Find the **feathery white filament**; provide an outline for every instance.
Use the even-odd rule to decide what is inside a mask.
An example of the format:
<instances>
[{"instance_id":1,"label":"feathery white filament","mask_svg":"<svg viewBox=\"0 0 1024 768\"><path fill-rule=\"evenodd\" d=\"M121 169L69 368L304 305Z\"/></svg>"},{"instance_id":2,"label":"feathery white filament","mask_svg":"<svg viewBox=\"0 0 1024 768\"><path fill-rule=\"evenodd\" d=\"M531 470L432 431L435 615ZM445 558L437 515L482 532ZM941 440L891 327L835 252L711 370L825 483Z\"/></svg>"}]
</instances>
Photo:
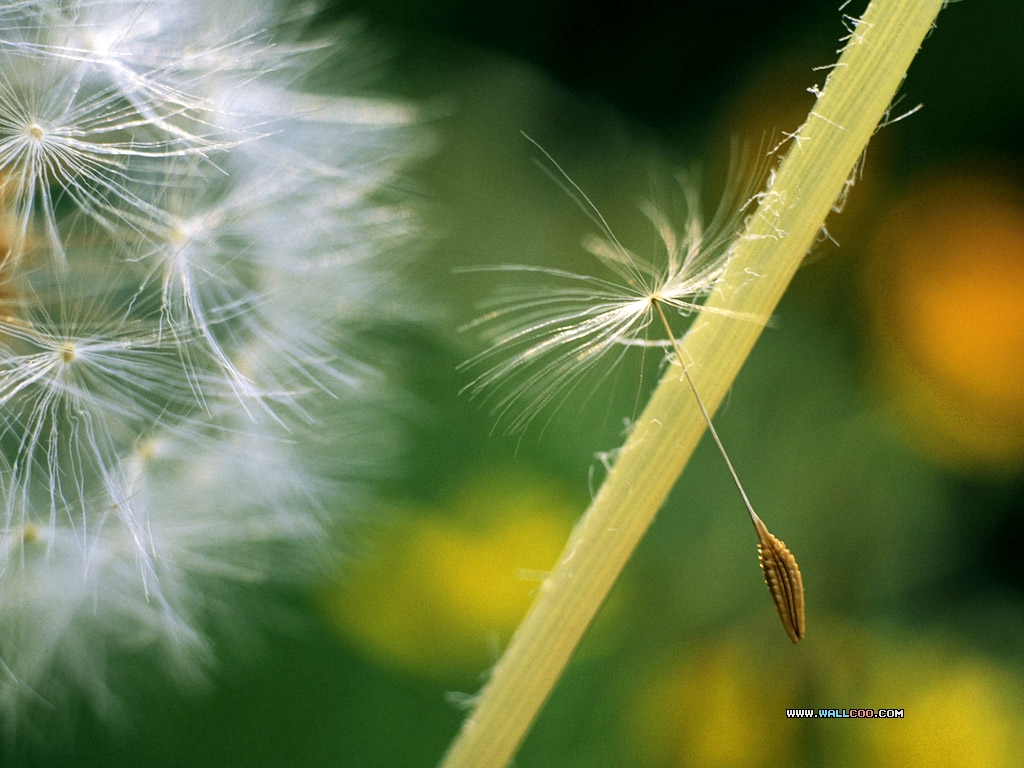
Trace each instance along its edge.
<instances>
[{"instance_id":1,"label":"feathery white filament","mask_svg":"<svg viewBox=\"0 0 1024 768\"><path fill-rule=\"evenodd\" d=\"M697 191L684 179L680 179L687 213L681 231L674 227L666 214L648 200L639 206L658 234L662 251L656 260L644 258L624 247L592 202L547 153L541 150L560 176L563 185L603 234L586 237L582 246L608 270L610 277L595 277L545 267L505 266L495 270L543 276L555 280L556 286L506 288L484 308L488 311L466 328L480 328L492 345L464 364L464 368L485 368L466 388L491 404L492 411L509 432L522 432L541 411L564 400L585 375L601 363L605 376L632 346L672 347L669 338L648 339L646 331L655 318L654 305L668 307L683 315L692 314L719 282L729 255L729 245L750 200L747 196L759 176L755 172L746 184L733 184L708 227L703 225ZM749 164L738 155L734 175Z\"/></svg>"}]
</instances>

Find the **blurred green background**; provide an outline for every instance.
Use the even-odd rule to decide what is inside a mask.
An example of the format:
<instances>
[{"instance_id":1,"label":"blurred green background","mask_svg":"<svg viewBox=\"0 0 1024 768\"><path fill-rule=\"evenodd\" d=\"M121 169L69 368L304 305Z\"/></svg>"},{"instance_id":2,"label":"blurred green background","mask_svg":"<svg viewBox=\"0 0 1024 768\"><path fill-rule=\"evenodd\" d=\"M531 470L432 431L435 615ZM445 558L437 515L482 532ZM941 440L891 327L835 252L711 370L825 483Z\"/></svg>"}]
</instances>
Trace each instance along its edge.
<instances>
[{"instance_id":1,"label":"blurred green background","mask_svg":"<svg viewBox=\"0 0 1024 768\"><path fill-rule=\"evenodd\" d=\"M1022 3L996 0L948 6L910 71L896 114L922 103L922 110L876 135L846 208L807 260L715 421L760 515L799 558L807 594L807 639L796 648L785 638L762 582L751 527L714 445L703 443L518 755L516 766L1020 766L1024 747L1024 237ZM373 333L395 350L394 369L407 390L407 450L379 486L380 499L338 537L350 557L338 577L310 594L286 595L301 617L254 617L280 626L220 665L208 693L149 695L132 723L114 729L81 712L66 742L18 748L10 760L27 765L428 767L437 763L535 588L603 474L600 455L615 448L655 380L658 359L627 361L521 435L504 436L485 407L457 393L471 378L455 366L483 348L480 338L459 331L506 275L457 268L515 262L595 272L578 243L594 226L539 168L524 132L544 146L589 196L627 247L653 255L655 238L635 203L662 195L676 169L700 167L709 205L716 199L733 138L753 144L799 126L843 33L841 11L822 3L546 2L491 4L454 0L364 0L330 8L329 16L360 18L387 55L379 91L424 103L437 151L409 173L407 193L419 202L431 242L406 278L434 319L419 327L383 322ZM903 708L903 720L787 720L787 708Z\"/></svg>"}]
</instances>

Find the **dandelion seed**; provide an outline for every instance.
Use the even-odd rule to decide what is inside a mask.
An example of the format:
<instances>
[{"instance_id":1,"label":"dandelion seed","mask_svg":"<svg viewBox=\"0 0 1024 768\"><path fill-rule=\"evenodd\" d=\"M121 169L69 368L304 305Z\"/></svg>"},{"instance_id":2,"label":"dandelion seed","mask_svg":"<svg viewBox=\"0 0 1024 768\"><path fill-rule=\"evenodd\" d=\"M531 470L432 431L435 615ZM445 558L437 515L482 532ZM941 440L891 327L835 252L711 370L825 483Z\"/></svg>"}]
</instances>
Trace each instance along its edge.
<instances>
[{"instance_id":1,"label":"dandelion seed","mask_svg":"<svg viewBox=\"0 0 1024 768\"><path fill-rule=\"evenodd\" d=\"M538 147L559 175L564 186L604 234L586 239L583 246L614 274L614 281L538 267L505 267L500 269L551 275L570 285L541 293L513 292L492 306L491 311L467 327L484 326L495 343L465 365L471 366L500 358L466 387L475 394L522 374L523 380L502 394L484 396L494 398L493 410L499 419L508 419L510 432L524 430L543 408L565 399L584 374L603 361L617 363L631 346L656 346L673 351L710 432L726 464L757 532L762 571L785 630L795 644L804 636L805 627L802 579L794 557L767 529L753 509L686 366L665 310L685 315L695 312L723 275L737 226L750 199L739 195L741 205L735 206L736 194L723 201L708 228L703 227L696 191L684 184L688 216L682 233L677 233L665 215L650 202L641 203L641 210L658 232L665 254L663 263L651 263L624 248L594 204L542 148ZM644 333L654 320L666 332L663 339L648 339ZM749 191L761 175L755 172L748 186L732 188Z\"/></svg>"},{"instance_id":2,"label":"dandelion seed","mask_svg":"<svg viewBox=\"0 0 1024 768\"><path fill-rule=\"evenodd\" d=\"M120 89L93 78L87 61L69 62L48 51L26 51L24 45L0 40L0 193L9 203L18 228L12 251L18 257L37 218L51 245L55 258L63 264L65 225L58 221L60 202L65 196L77 210L110 231L120 226L144 235L165 216L153 200L164 186L178 182L181 168L174 160L189 156L204 157L228 143L205 138L190 141L168 133L159 119L140 115Z\"/></svg>"}]
</instances>

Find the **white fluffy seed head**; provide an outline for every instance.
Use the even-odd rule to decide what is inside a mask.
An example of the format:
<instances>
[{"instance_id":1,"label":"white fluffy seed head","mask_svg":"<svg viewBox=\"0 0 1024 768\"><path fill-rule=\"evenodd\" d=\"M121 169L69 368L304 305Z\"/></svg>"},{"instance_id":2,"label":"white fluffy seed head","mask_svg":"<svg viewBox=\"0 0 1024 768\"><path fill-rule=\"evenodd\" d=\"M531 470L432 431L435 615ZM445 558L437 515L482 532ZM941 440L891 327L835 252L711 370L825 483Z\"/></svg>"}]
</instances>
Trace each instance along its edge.
<instances>
[{"instance_id":1,"label":"white fluffy seed head","mask_svg":"<svg viewBox=\"0 0 1024 768\"><path fill-rule=\"evenodd\" d=\"M317 461L301 449L315 418L357 401L362 416L380 411L362 395L375 366L339 345L372 322L379 307L394 302L395 280L381 274L380 260L408 242L414 230L408 209L380 194L419 147L413 111L402 104L332 95L312 79L345 62L339 39L313 37L302 14L285 15L272 0L220 3L213 0L23 0L0 6L0 614L0 721L14 733L23 715L51 712L83 690L106 713L117 699L116 660L151 650L167 659L175 679L197 679L213 653L206 629L239 613L226 609L235 585L302 575L287 562L319 563L326 528ZM345 463L345 449L328 434L317 436L336 461ZM362 467L368 455L360 448L352 462Z\"/></svg>"}]
</instances>

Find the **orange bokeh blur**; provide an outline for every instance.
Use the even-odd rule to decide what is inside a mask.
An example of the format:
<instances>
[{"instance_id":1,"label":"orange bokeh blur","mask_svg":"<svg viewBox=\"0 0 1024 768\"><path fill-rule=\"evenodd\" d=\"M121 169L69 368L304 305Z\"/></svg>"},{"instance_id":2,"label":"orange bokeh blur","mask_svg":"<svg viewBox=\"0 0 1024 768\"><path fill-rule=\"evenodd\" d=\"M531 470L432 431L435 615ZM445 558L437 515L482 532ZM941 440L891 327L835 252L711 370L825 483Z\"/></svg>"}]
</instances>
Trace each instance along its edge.
<instances>
[{"instance_id":1,"label":"orange bokeh blur","mask_svg":"<svg viewBox=\"0 0 1024 768\"><path fill-rule=\"evenodd\" d=\"M877 233L866 285L875 328L876 360L883 383L924 452L950 466L966 471L1012 469L1024 465L1024 190L1000 176L978 172L946 173L923 181L892 206Z\"/></svg>"}]
</instances>

